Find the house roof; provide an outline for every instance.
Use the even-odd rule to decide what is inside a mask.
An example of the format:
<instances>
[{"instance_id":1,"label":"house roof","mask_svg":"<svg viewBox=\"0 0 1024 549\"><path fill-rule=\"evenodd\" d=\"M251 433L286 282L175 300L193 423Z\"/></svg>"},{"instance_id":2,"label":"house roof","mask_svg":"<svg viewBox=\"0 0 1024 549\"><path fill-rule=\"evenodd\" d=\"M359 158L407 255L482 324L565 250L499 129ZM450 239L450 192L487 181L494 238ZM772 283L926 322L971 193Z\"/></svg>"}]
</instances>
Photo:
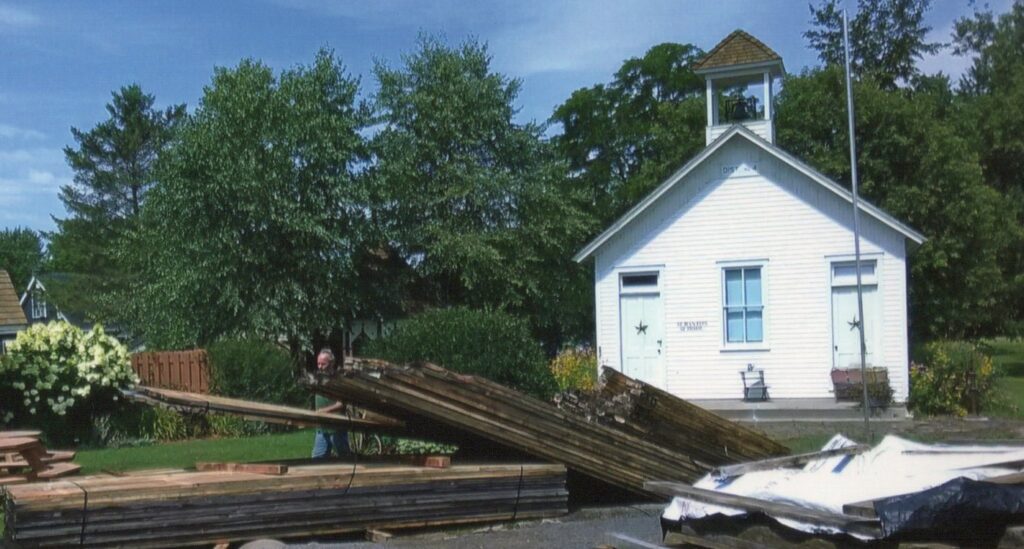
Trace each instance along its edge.
<instances>
[{"instance_id":1,"label":"house roof","mask_svg":"<svg viewBox=\"0 0 1024 549\"><path fill-rule=\"evenodd\" d=\"M6 270L0 270L0 326L23 325L27 325L27 320L22 309L16 292L9 275Z\"/></svg>"},{"instance_id":2,"label":"house roof","mask_svg":"<svg viewBox=\"0 0 1024 549\"><path fill-rule=\"evenodd\" d=\"M780 55L756 38L742 30L735 30L720 42L706 55L692 66L696 73L707 72L718 68L776 62L781 65L782 59Z\"/></svg>"},{"instance_id":3,"label":"house roof","mask_svg":"<svg viewBox=\"0 0 1024 549\"><path fill-rule=\"evenodd\" d=\"M757 135L741 124L736 124L729 129L672 175L577 253L573 259L578 262L582 262L678 183L703 162L732 139L744 138L786 163L818 184L852 204L853 198L852 193L838 183L771 143ZM917 244L923 244L927 239L921 234L875 206L858 197L859 210L901 234L909 240Z\"/></svg>"}]
</instances>

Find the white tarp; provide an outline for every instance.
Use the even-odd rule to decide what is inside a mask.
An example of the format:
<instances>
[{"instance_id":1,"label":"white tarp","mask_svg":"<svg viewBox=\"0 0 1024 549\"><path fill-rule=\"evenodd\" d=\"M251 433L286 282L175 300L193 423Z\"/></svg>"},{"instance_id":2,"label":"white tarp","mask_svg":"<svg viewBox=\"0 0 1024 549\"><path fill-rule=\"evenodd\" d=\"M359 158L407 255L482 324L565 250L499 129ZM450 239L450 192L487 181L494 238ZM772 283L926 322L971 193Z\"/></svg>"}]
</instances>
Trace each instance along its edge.
<instances>
[{"instance_id":1,"label":"white tarp","mask_svg":"<svg viewBox=\"0 0 1024 549\"><path fill-rule=\"evenodd\" d=\"M734 478L716 478L709 474L695 483L695 487L770 501L788 503L811 509L841 514L843 505L920 491L940 485L959 477L977 480L1019 472L1024 462L1024 447L921 444L890 435L869 451L853 456L838 456L812 461L800 469L780 469L748 473ZM700 518L717 513L729 516L745 514L744 510L702 503L677 496L665 510L662 517L674 521ZM837 529L782 519L777 519L784 525L810 533L839 533ZM821 449L826 450L849 446L856 443L837 434Z\"/></svg>"}]
</instances>

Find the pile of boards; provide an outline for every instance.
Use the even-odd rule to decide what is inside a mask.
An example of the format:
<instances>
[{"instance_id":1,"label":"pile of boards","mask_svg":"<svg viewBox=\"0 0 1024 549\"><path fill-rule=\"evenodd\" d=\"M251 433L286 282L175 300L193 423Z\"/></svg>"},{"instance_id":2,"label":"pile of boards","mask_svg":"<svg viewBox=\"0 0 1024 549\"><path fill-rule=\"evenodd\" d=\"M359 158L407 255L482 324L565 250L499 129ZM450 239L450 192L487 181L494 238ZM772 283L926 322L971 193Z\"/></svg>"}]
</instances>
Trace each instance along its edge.
<instances>
[{"instance_id":1,"label":"pile of boards","mask_svg":"<svg viewBox=\"0 0 1024 549\"><path fill-rule=\"evenodd\" d=\"M28 547L97 546L161 547L195 545L268 537L277 538L302 537L377 529L432 526L559 516L568 510L564 466L549 464L460 464L441 469L382 463L335 463L291 466L271 474L239 472L152 471L118 477L107 475L81 477L72 482L62 481L9 487L5 507L7 545Z\"/></svg>"},{"instance_id":2,"label":"pile of boards","mask_svg":"<svg viewBox=\"0 0 1024 549\"><path fill-rule=\"evenodd\" d=\"M434 439L452 435L452 431L468 433L527 454L565 465L588 476L645 496L657 495L643 484L652 480L694 481L717 463L735 461L742 457L761 458L781 453L784 449L757 433L692 407L686 408L687 418L673 419L673 443L667 444L655 436L607 426L480 377L458 374L432 364L397 365L375 360L355 359L345 363L345 367L335 376L310 376L306 382L316 392L404 420L408 429L420 436ZM731 437L743 442L744 451L729 456L724 448L734 447L723 442ZM704 462L695 459L693 449L706 447Z\"/></svg>"},{"instance_id":3,"label":"pile of boards","mask_svg":"<svg viewBox=\"0 0 1024 549\"><path fill-rule=\"evenodd\" d=\"M206 394L187 392L139 385L132 389L121 392L130 400L144 404L173 409L182 413L199 414L214 413L235 415L250 420L304 427L319 427L358 431L391 432L401 430L403 426L401 422L390 418L367 412L354 412L343 415L320 412L287 406L263 403Z\"/></svg>"},{"instance_id":4,"label":"pile of boards","mask_svg":"<svg viewBox=\"0 0 1024 549\"><path fill-rule=\"evenodd\" d=\"M39 439L40 431L0 431L0 487L56 478L77 473L81 469L78 465L71 462L75 455L73 451L64 451L48 450Z\"/></svg>"},{"instance_id":5,"label":"pile of boards","mask_svg":"<svg viewBox=\"0 0 1024 549\"><path fill-rule=\"evenodd\" d=\"M700 462L713 466L785 455L790 453L786 447L756 431L724 418L641 381L633 379L613 369L605 367L602 371L599 389L592 392L573 392L558 394L554 400L558 407L590 421L605 425L635 436L655 441L660 445L691 457Z\"/></svg>"}]
</instances>

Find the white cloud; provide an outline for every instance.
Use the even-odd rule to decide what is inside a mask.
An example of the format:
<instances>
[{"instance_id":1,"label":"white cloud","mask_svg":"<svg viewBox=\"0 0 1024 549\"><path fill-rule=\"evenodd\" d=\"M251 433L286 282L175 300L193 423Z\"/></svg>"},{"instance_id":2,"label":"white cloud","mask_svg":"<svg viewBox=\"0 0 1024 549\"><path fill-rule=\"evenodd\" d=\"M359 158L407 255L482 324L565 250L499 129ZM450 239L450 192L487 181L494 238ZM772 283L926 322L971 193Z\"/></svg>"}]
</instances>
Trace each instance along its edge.
<instances>
[{"instance_id":1,"label":"white cloud","mask_svg":"<svg viewBox=\"0 0 1024 549\"><path fill-rule=\"evenodd\" d=\"M52 230L54 226L50 215L55 214L62 217L65 213L58 196L60 188L73 182L71 170L66 166L61 148L34 148L0 149L0 226L24 225L39 230Z\"/></svg>"},{"instance_id":2,"label":"white cloud","mask_svg":"<svg viewBox=\"0 0 1024 549\"><path fill-rule=\"evenodd\" d=\"M35 25L39 22L39 18L35 14L20 8L5 4L0 4L0 26L17 27L30 27Z\"/></svg>"},{"instance_id":3,"label":"white cloud","mask_svg":"<svg viewBox=\"0 0 1024 549\"><path fill-rule=\"evenodd\" d=\"M20 128L5 124L0 123L0 138L23 140L41 140L45 138L45 134L36 130Z\"/></svg>"}]
</instances>

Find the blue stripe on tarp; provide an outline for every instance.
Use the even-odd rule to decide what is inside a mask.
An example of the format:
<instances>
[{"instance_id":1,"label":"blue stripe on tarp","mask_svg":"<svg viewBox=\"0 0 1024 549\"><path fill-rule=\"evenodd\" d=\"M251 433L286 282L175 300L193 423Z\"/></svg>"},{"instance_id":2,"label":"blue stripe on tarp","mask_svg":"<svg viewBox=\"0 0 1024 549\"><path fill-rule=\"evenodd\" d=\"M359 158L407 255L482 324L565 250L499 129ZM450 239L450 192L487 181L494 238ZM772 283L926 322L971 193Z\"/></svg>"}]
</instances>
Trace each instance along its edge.
<instances>
[{"instance_id":1,"label":"blue stripe on tarp","mask_svg":"<svg viewBox=\"0 0 1024 549\"><path fill-rule=\"evenodd\" d=\"M731 484L739 476L730 476L728 477L721 477L716 479L716 483L715 488L722 488Z\"/></svg>"},{"instance_id":2,"label":"blue stripe on tarp","mask_svg":"<svg viewBox=\"0 0 1024 549\"><path fill-rule=\"evenodd\" d=\"M853 459L854 455L847 455L833 468L832 472L837 474L842 472L845 468Z\"/></svg>"}]
</instances>

